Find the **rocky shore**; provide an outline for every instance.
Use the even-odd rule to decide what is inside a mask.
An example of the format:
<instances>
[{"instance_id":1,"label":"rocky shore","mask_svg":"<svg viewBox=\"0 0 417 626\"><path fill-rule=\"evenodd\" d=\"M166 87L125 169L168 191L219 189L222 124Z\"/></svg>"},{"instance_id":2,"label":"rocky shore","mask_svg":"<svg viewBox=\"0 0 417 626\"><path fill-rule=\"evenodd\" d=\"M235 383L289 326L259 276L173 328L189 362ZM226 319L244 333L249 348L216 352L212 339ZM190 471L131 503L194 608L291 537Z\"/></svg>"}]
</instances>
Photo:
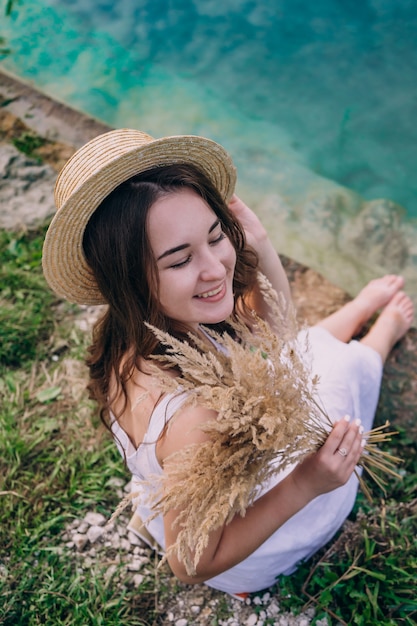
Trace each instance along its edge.
<instances>
[{"instance_id":1,"label":"rocky shore","mask_svg":"<svg viewBox=\"0 0 417 626\"><path fill-rule=\"evenodd\" d=\"M53 190L56 173L77 147L92 137L106 130L106 126L48 98L0 71L0 228L7 229L31 228L44 221L54 213ZM96 564L107 567L107 576L122 589L126 585L139 586L147 572L156 570L155 554L136 537L126 529L127 519L121 515L110 530L104 528L105 520L93 510L88 515L68 526L62 538L61 553L81 571ZM295 625L307 626L314 617L314 608L299 616L281 613L277 599L270 593L255 595L243 602L214 591L203 585L189 587L175 582L167 569L162 568L158 576L163 579L164 585L174 589L169 601L159 608L167 617L166 623L176 626L209 625L222 605L231 616L217 622L221 626L261 625L265 623L281 626ZM386 367L379 410L380 420L388 419L405 427L413 438L416 434L415 411L417 395L417 331L412 328L405 339L395 348ZM284 259L300 318L311 324L349 300L347 294L312 270L289 259ZM28 155L16 146L26 135ZM123 562L123 574L115 574L120 558ZM117 483L113 486L123 496L124 485ZM30 138L35 135L42 140L30 145ZM90 315L86 313L85 328L89 327ZM316 624L326 625L326 619Z\"/></svg>"}]
</instances>

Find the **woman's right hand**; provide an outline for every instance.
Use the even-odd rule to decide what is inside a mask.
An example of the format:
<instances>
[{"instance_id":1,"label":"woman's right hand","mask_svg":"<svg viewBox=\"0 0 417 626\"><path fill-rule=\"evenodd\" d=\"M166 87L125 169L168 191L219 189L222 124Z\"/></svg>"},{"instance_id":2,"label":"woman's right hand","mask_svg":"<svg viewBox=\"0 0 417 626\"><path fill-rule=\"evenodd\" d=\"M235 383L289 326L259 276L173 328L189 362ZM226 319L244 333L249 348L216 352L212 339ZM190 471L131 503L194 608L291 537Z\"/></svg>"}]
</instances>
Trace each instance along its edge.
<instances>
[{"instance_id":1,"label":"woman's right hand","mask_svg":"<svg viewBox=\"0 0 417 626\"><path fill-rule=\"evenodd\" d=\"M336 423L321 449L308 457L281 481L255 501L246 511L245 515L236 514L231 521L211 533L206 547L198 563L196 576L189 576L184 565L173 552L168 559L173 571L185 583L200 583L232 567L247 557L278 529L317 496L341 486L348 481L360 457L362 450L362 430L360 424L343 419ZM178 511L173 510L164 515L166 546L172 545L176 539L179 528L175 524ZM195 418L195 407L189 407L182 411L173 426L182 434L184 429L192 434L196 430L190 427L190 418ZM187 418L182 423L181 417ZM345 449L346 455L341 454Z\"/></svg>"},{"instance_id":2,"label":"woman's right hand","mask_svg":"<svg viewBox=\"0 0 417 626\"><path fill-rule=\"evenodd\" d=\"M322 447L317 452L310 455L299 465L294 469L292 477L297 489L302 491L309 499L333 490L346 484L358 463L363 450L363 429L359 419L350 423L350 418L346 416L335 424Z\"/></svg>"}]
</instances>

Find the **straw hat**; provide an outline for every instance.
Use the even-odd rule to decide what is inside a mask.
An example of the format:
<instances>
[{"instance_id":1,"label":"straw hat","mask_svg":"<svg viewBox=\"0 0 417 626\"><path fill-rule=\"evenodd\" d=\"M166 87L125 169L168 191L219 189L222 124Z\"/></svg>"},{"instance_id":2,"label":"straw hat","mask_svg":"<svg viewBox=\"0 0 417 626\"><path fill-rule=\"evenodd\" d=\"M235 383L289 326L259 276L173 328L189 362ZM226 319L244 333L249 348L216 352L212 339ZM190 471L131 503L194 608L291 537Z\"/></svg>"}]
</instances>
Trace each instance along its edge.
<instances>
[{"instance_id":1,"label":"straw hat","mask_svg":"<svg viewBox=\"0 0 417 626\"><path fill-rule=\"evenodd\" d=\"M156 166L188 163L199 167L209 178L226 202L232 197L236 180L236 172L231 158L222 146L208 139L197 136L174 136L155 139L139 130L121 129L108 132L95 138L78 150L66 164L58 176L55 188L55 201L57 210L46 235L43 251L43 268L46 279L54 292L74 303L94 305L105 303L85 258L82 247L83 233L90 217L103 200L120 184L131 177Z\"/></svg>"}]
</instances>

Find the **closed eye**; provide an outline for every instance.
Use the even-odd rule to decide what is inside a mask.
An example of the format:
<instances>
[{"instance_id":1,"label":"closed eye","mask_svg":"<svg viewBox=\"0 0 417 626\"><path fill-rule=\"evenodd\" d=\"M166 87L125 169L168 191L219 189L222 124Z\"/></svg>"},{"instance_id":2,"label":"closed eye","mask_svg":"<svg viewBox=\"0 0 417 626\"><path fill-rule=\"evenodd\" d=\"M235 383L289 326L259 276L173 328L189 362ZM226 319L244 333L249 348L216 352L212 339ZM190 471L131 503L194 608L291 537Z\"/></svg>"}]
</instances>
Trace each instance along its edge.
<instances>
[{"instance_id":1,"label":"closed eye","mask_svg":"<svg viewBox=\"0 0 417 626\"><path fill-rule=\"evenodd\" d=\"M209 242L211 246L212 245L215 245L223 240L226 236L224 232L222 230L220 234L216 239L215 239Z\"/></svg>"},{"instance_id":2,"label":"closed eye","mask_svg":"<svg viewBox=\"0 0 417 626\"><path fill-rule=\"evenodd\" d=\"M173 269L180 268L186 266L191 260L191 256L190 254L187 258L182 261L179 262L171 265L169 267Z\"/></svg>"}]
</instances>

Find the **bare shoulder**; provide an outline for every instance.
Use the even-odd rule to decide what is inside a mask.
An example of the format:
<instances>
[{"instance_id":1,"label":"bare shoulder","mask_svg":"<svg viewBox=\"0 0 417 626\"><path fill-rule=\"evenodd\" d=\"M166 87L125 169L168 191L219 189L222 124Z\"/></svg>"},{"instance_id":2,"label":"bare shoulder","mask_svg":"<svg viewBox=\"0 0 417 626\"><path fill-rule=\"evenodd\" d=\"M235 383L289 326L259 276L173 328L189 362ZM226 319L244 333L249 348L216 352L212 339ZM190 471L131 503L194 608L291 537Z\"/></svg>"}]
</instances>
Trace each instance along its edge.
<instances>
[{"instance_id":1,"label":"bare shoulder","mask_svg":"<svg viewBox=\"0 0 417 626\"><path fill-rule=\"evenodd\" d=\"M190 445L203 443L209 439L209 436L203 431L202 426L212 420L216 419L216 412L200 405L186 405L180 408L170 420L169 428L167 428L157 445L157 455L159 463L163 466L165 460L171 455Z\"/></svg>"},{"instance_id":2,"label":"bare shoulder","mask_svg":"<svg viewBox=\"0 0 417 626\"><path fill-rule=\"evenodd\" d=\"M117 393L111 407L120 425L137 448L143 441L149 426L150 419L158 404L166 394L162 381L145 362L141 364L141 369L136 368L126 383L126 398L121 392ZM191 444L197 444L209 439L200 426L217 417L215 412L199 405L195 406L186 403L178 409L169 421L169 427L164 429L157 443L156 453L159 462L162 467L165 459L174 453ZM113 379L109 394L116 393L115 380Z\"/></svg>"},{"instance_id":3,"label":"bare shoulder","mask_svg":"<svg viewBox=\"0 0 417 626\"><path fill-rule=\"evenodd\" d=\"M112 378L109 391L110 395L113 399L111 408L120 425L127 434L134 445L138 447L143 440L148 428L150 418L158 402L164 394L160 381L145 367L142 369L135 368L125 385L126 396L121 389L117 389L115 377Z\"/></svg>"}]
</instances>

